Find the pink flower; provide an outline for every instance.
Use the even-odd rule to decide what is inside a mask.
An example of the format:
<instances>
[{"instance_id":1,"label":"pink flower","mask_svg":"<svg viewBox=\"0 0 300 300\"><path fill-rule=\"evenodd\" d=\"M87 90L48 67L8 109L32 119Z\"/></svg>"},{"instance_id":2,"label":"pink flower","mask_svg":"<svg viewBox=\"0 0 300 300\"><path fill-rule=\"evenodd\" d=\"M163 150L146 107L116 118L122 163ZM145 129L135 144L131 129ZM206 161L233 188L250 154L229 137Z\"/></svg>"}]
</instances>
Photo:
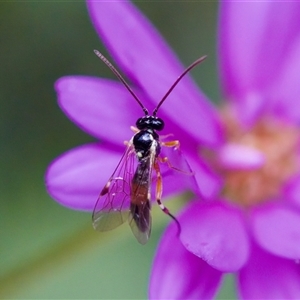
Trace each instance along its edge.
<instances>
[{"instance_id":1,"label":"pink flower","mask_svg":"<svg viewBox=\"0 0 300 300\"><path fill-rule=\"evenodd\" d=\"M61 204L74 209L89 211L93 209L100 191L105 184L117 165L125 149L124 141L129 140L133 134L130 128L143 113L140 107L122 84L116 80L111 80L85 76L68 76L60 78L54 86L58 94L58 103L67 116L86 132L101 140L101 143L93 143L73 149L56 159L49 167L46 174L46 184L49 193ZM151 111L181 73L184 68L177 60L174 54L148 21L132 4L126 1L115 2L103 1L99 2L87 1L88 7L92 21L97 31L109 49L110 53L123 73L134 83L135 89L144 105ZM168 99L159 110L158 114L165 122L165 128L162 134L172 133L177 139L185 135L185 143L181 146L192 153L197 141L212 145L220 144L221 135L218 117L213 107L205 98L187 75L172 92ZM198 123L200 117L204 130L195 130L194 126ZM176 183L178 190L184 191L185 187L180 180ZM164 197L171 192L165 182L164 187ZM204 167L197 167L206 176ZM100 63L95 55L95 63Z\"/></svg>"},{"instance_id":2,"label":"pink flower","mask_svg":"<svg viewBox=\"0 0 300 300\"><path fill-rule=\"evenodd\" d=\"M150 281L150 299L205 299L214 297L224 272L236 272L238 294L242 298L300 298L300 270L295 261L300 258L300 180L298 148L300 107L297 102L300 91L299 79L300 63L300 2L226 2L221 4L219 46L221 81L226 102L221 109L214 108L188 77L184 78L160 109L159 116L165 120L166 126L165 133L173 133L181 142L183 150L195 173L201 191L178 218L183 229L180 240L176 239L174 222L167 228L157 252ZM100 139L101 143L85 145L67 152L52 163L47 171L46 180L49 193L60 203L73 209L92 210L100 190L119 160L124 149L123 141L130 138L129 128L141 114L140 108L121 84L115 81L82 76L70 76L59 79L56 85L60 106L69 117L85 131ZM96 2L88 2L88 7L94 26L122 71L130 80L146 106L150 109L155 106L183 69L175 56L148 21L128 1ZM178 182L178 191L186 187ZM170 189L163 194L172 193Z\"/></svg>"},{"instance_id":3,"label":"pink flower","mask_svg":"<svg viewBox=\"0 0 300 300\"><path fill-rule=\"evenodd\" d=\"M221 277L226 272L235 272L239 297L243 299L300 299L300 270L297 262L300 257L300 210L299 133L300 107L297 103L300 93L300 2L290 2L223 2L221 5L219 27L219 48L221 81L224 93L224 98L228 101L220 111L222 122L223 142L215 148L208 147L198 140L198 155L195 147L192 167L195 167L200 159L205 159L210 169L219 175L220 181L215 184L215 189L207 192L198 175L198 180L204 201L193 201L178 218L182 226L181 245L174 236L174 224L170 225L162 239L155 258L150 283L150 299L203 299L212 298L218 289Z\"/></svg>"}]
</instances>

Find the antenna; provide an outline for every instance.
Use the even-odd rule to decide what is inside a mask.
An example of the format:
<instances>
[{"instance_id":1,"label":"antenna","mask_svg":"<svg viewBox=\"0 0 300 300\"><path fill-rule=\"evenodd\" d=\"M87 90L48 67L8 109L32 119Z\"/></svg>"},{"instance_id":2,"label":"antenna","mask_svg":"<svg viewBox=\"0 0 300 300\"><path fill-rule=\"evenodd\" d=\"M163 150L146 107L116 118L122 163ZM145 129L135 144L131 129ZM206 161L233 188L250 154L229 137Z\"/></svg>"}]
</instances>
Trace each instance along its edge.
<instances>
[{"instance_id":1,"label":"antenna","mask_svg":"<svg viewBox=\"0 0 300 300\"><path fill-rule=\"evenodd\" d=\"M148 115L148 111L144 106L137 96L130 87L125 80L117 70L108 60L104 55L97 50L94 50L94 52L110 69L125 86L141 107L146 115Z\"/></svg>"},{"instance_id":2,"label":"antenna","mask_svg":"<svg viewBox=\"0 0 300 300\"><path fill-rule=\"evenodd\" d=\"M164 96L160 101L156 107L153 111L152 115L155 116L156 116L158 110L163 103L172 91L184 76L192 69L197 65L201 63L202 61L206 59L207 56L206 55L201 57L194 62L188 67L184 70L184 72L180 75L167 92Z\"/></svg>"}]
</instances>

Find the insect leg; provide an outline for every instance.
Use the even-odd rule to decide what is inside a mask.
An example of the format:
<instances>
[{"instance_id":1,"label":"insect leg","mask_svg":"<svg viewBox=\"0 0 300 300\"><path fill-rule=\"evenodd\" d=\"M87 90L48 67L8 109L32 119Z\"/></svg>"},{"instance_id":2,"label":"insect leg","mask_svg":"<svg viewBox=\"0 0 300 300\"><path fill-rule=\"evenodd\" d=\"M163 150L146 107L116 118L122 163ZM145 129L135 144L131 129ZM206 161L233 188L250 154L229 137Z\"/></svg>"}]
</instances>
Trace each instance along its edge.
<instances>
[{"instance_id":1,"label":"insect leg","mask_svg":"<svg viewBox=\"0 0 300 300\"><path fill-rule=\"evenodd\" d=\"M183 173L187 175L194 175L194 172L186 172L186 171L172 165L168 158L169 157L158 157L159 161L163 163L167 163L167 164L169 168L179 172ZM160 142L161 145L166 147L173 148L178 151L180 152L180 142L177 140L172 140L174 141Z\"/></svg>"},{"instance_id":2,"label":"insect leg","mask_svg":"<svg viewBox=\"0 0 300 300\"><path fill-rule=\"evenodd\" d=\"M130 128L134 133L138 133L140 130L136 127L134 126L130 126Z\"/></svg>"},{"instance_id":3,"label":"insect leg","mask_svg":"<svg viewBox=\"0 0 300 300\"><path fill-rule=\"evenodd\" d=\"M174 147L175 149L179 149L180 145L180 142L177 140L172 140L174 141L161 142L162 147L163 146L170 147Z\"/></svg>"},{"instance_id":4,"label":"insect leg","mask_svg":"<svg viewBox=\"0 0 300 300\"><path fill-rule=\"evenodd\" d=\"M156 173L157 178L156 191L156 200L159 206L163 212L173 219L176 223L178 228L178 232L177 235L180 236L181 230L181 226L179 222L173 214L171 214L167 207L162 204L161 200L163 188L162 178L159 165L156 160L156 162L154 164L154 169Z\"/></svg>"}]
</instances>

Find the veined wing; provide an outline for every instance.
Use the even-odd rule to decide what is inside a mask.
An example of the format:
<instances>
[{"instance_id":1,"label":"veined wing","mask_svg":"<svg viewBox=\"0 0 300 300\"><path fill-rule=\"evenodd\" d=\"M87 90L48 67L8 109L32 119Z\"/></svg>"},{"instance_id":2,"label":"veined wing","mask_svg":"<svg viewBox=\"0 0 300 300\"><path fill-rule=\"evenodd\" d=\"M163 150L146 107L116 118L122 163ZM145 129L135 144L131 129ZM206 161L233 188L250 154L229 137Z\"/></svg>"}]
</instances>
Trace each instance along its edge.
<instances>
[{"instance_id":1,"label":"veined wing","mask_svg":"<svg viewBox=\"0 0 300 300\"><path fill-rule=\"evenodd\" d=\"M200 191L195 178L194 173L185 157L181 152L180 148L162 146L160 154L158 160L163 160L167 157L167 162L160 162L160 169L162 174L164 185L164 194L175 194L188 190L192 191L197 194Z\"/></svg>"},{"instance_id":2,"label":"veined wing","mask_svg":"<svg viewBox=\"0 0 300 300\"><path fill-rule=\"evenodd\" d=\"M92 218L94 228L99 231L107 231L115 228L119 226L127 220L129 212L131 183L134 172L137 162L134 149L130 141L120 161L112 175L102 190L95 205Z\"/></svg>"}]
</instances>

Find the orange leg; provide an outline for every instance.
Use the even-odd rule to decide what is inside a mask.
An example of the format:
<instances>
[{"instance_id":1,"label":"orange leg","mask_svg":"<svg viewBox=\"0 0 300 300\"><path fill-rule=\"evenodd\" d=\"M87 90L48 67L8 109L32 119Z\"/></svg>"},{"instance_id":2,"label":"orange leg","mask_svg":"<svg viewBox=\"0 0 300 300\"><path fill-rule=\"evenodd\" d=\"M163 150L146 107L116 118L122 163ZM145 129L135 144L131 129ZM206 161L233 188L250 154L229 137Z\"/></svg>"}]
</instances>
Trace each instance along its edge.
<instances>
[{"instance_id":1,"label":"orange leg","mask_svg":"<svg viewBox=\"0 0 300 300\"><path fill-rule=\"evenodd\" d=\"M179 222L173 214L171 214L167 207L164 206L161 201L162 194L163 188L162 178L159 165L156 160L154 164L154 169L156 173L157 177L156 192L156 200L158 204L162 211L173 219L176 223L178 227L178 234L176 235L180 236L181 231L181 227Z\"/></svg>"},{"instance_id":2,"label":"orange leg","mask_svg":"<svg viewBox=\"0 0 300 300\"><path fill-rule=\"evenodd\" d=\"M187 175L194 175L194 173L192 172L187 172L173 166L170 162L168 158L169 157L158 157L159 161L163 163L167 163L168 167L179 172L183 173ZM180 146L180 142L177 140L173 140L175 141L161 142L162 147L163 146L168 147L173 147L177 150L179 150Z\"/></svg>"},{"instance_id":3,"label":"orange leg","mask_svg":"<svg viewBox=\"0 0 300 300\"><path fill-rule=\"evenodd\" d=\"M175 149L179 149L180 146L180 142L177 140L173 140L175 141L161 142L162 147L163 146L168 147L174 147ZM171 168L179 171L181 171L176 168L172 166L168 159L168 157L158 157L159 161L163 163L167 163L170 168Z\"/></svg>"},{"instance_id":4,"label":"orange leg","mask_svg":"<svg viewBox=\"0 0 300 300\"><path fill-rule=\"evenodd\" d=\"M175 135L172 133L168 133L170 134L162 135L159 136L160 140L165 140L165 139L170 137Z\"/></svg>"},{"instance_id":5,"label":"orange leg","mask_svg":"<svg viewBox=\"0 0 300 300\"><path fill-rule=\"evenodd\" d=\"M172 140L174 141L161 142L162 147L163 146L170 147L174 147L175 149L179 149L180 145L180 142L177 140Z\"/></svg>"}]
</instances>

